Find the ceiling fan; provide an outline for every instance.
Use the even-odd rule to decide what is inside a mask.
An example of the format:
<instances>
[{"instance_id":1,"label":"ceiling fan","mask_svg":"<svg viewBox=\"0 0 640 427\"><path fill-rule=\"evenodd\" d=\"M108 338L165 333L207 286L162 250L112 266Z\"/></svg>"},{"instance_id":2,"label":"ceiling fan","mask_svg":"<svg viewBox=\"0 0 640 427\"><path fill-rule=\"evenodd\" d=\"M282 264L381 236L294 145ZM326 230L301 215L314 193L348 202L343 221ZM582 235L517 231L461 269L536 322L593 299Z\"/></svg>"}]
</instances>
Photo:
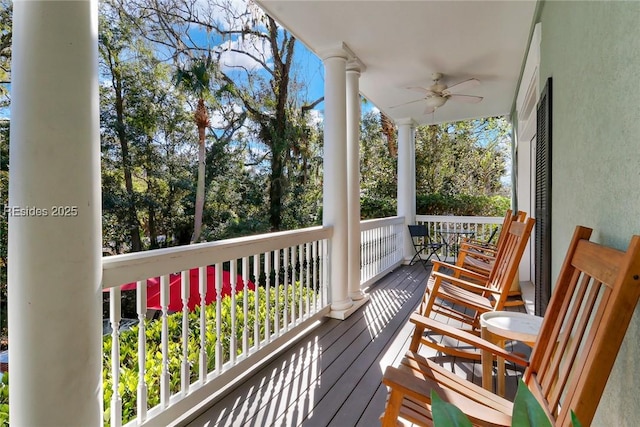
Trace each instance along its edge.
<instances>
[{"instance_id":1,"label":"ceiling fan","mask_svg":"<svg viewBox=\"0 0 640 427\"><path fill-rule=\"evenodd\" d=\"M409 102L392 107L393 108L403 105L418 102L425 101L427 106L424 114L432 114L436 109L441 107L449 100L453 100L468 103L477 103L483 100L483 97L477 96L459 94L457 92L471 88L480 84L479 80L472 78L450 86L440 82L443 76L441 73L432 73L433 84L427 88L419 87L409 87L408 89L414 90L422 93L426 96L421 99Z\"/></svg>"}]
</instances>

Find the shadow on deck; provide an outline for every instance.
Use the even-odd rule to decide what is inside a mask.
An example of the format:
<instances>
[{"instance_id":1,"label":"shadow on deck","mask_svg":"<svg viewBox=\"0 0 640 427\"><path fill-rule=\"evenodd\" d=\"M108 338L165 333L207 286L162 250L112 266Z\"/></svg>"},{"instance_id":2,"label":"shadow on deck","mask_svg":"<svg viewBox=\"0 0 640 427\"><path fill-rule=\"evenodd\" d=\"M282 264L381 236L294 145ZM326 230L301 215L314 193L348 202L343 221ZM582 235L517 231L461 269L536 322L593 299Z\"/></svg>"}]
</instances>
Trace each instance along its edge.
<instances>
[{"instance_id":1,"label":"shadow on deck","mask_svg":"<svg viewBox=\"0 0 640 427\"><path fill-rule=\"evenodd\" d=\"M187 425L191 427L234 426L379 426L379 418L384 410L387 390L381 383L383 371L387 365L397 365L407 349L413 328L408 319L422 297L428 273L420 264L412 266L403 266L388 274L369 289L370 301L344 321L326 319L310 333L306 335ZM462 377L481 384L481 366L469 361L457 361L449 357L439 357L430 349L423 347L420 352L426 356L432 356ZM521 372L507 370L507 397L513 397Z\"/></svg>"}]
</instances>

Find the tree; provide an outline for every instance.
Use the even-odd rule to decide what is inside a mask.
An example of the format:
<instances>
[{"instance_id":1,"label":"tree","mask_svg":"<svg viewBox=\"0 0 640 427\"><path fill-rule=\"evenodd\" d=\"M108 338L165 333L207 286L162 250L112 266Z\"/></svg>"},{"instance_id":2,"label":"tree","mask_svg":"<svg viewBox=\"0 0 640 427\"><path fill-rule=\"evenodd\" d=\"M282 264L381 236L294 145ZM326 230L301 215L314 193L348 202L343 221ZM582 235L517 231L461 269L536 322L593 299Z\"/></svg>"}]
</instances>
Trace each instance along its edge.
<instances>
[{"instance_id":1,"label":"tree","mask_svg":"<svg viewBox=\"0 0 640 427\"><path fill-rule=\"evenodd\" d=\"M460 194L477 195L508 195L501 180L506 171L506 159L508 155L508 122L503 118L486 118L482 119L418 127L416 131L416 185L418 194L429 194L438 193L446 195Z\"/></svg>"},{"instance_id":2,"label":"tree","mask_svg":"<svg viewBox=\"0 0 640 427\"><path fill-rule=\"evenodd\" d=\"M230 48L233 52L246 56L260 65L260 73L244 68L240 68L247 74L245 79L233 79L229 73L221 73L227 84L226 88L240 99L250 118L257 126L257 137L269 149L269 221L272 231L282 230L283 209L285 202L285 194L290 190L286 172L292 151L299 155L304 136L309 130L303 116L304 106L297 104L296 96L289 94L293 84L292 68L296 43L295 37L280 27L273 18L263 15L256 19L255 11L249 6L235 18L242 22L252 22L251 26L243 25L226 28L214 22L213 28L224 37L239 36L245 43L240 44L240 48ZM265 46L262 55L256 54L255 46ZM243 80L252 85L242 85ZM220 50L219 56L226 51Z\"/></svg>"},{"instance_id":3,"label":"tree","mask_svg":"<svg viewBox=\"0 0 640 427\"><path fill-rule=\"evenodd\" d=\"M140 227L137 215L136 202L136 196L133 186L130 146L125 119L125 94L127 82L127 64L122 58L130 47L134 37L131 33L131 24L127 25L126 19L123 19L122 13L115 7L111 6L110 8L103 8L103 15L100 21L99 48L101 59L111 79L111 89L113 96L113 103L115 112L114 127L121 150L121 160L126 190L127 217L123 218L126 222L131 245L131 251L136 252L142 250L142 244L140 234Z\"/></svg>"},{"instance_id":4,"label":"tree","mask_svg":"<svg viewBox=\"0 0 640 427\"><path fill-rule=\"evenodd\" d=\"M241 4L224 0L205 3L184 0L173 2L162 2L155 0L140 0L136 5L139 14L151 22L152 29L146 32L146 37L162 46L175 63L179 63L182 57L198 57L205 53L213 52L219 65L220 88L216 93L216 99L224 92L234 98L230 102L241 107L249 119L246 137L262 144L266 149L256 149L254 160L248 159L248 167L260 168L259 174L268 169L268 215L271 231L283 228L283 208L291 191L288 180L290 160L302 153L298 146L301 140L310 130L308 122L302 119L304 108L317 103L306 104L300 99L294 68L295 37L283 29L271 18L262 14L251 2ZM224 60L231 54L245 57L241 63L228 63ZM221 102L219 108L225 108Z\"/></svg>"},{"instance_id":5,"label":"tree","mask_svg":"<svg viewBox=\"0 0 640 427\"><path fill-rule=\"evenodd\" d=\"M191 244L199 241L202 229L202 222L205 199L205 166L206 158L205 154L206 146L206 131L210 124L209 114L205 102L205 98L209 96L210 92L212 74L215 69L211 56L207 55L199 58L193 58L187 68L178 68L175 78L176 85L197 98L197 105L194 112L193 119L196 125L198 132L198 176L195 206L194 223L194 228L191 240Z\"/></svg>"}]
</instances>

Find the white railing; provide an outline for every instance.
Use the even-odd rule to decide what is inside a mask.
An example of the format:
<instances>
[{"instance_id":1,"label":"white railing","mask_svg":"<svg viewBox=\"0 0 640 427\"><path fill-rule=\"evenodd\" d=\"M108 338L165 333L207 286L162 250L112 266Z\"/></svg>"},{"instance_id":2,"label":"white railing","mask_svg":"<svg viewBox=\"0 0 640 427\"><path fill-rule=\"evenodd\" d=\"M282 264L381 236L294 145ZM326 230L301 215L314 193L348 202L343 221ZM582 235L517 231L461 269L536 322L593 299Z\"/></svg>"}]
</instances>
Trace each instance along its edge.
<instances>
[{"instance_id":1,"label":"white railing","mask_svg":"<svg viewBox=\"0 0 640 427\"><path fill-rule=\"evenodd\" d=\"M403 255L403 237L404 217L392 217L388 218L361 221L361 288L369 285L401 264Z\"/></svg>"},{"instance_id":2,"label":"white railing","mask_svg":"<svg viewBox=\"0 0 640 427\"><path fill-rule=\"evenodd\" d=\"M267 355L299 333L329 311L327 250L332 228L313 227L308 229L275 233L132 254L112 256L103 258L103 287L109 295L109 320L111 332L104 339L105 359L104 375L105 423L112 426L129 425L166 425L188 412L259 363ZM122 331L122 310L134 310L138 324L129 331ZM149 305L159 309L157 319L147 316Z\"/></svg>"},{"instance_id":3,"label":"white railing","mask_svg":"<svg viewBox=\"0 0 640 427\"><path fill-rule=\"evenodd\" d=\"M469 237L483 241L488 241L493 234L492 242L496 241L499 230L495 231L502 223L504 218L500 217L462 216L417 215L416 216L416 223L426 225L430 236L433 241L446 243L438 253L441 259L450 261L454 258L458 243L460 243L456 240L464 236ZM453 231L459 231L467 232L470 234L454 234Z\"/></svg>"},{"instance_id":4,"label":"white railing","mask_svg":"<svg viewBox=\"0 0 640 427\"><path fill-rule=\"evenodd\" d=\"M104 339L104 374L105 424L113 426L166 425L205 406L225 388L264 361L269 354L300 334L330 311L328 246L333 232L331 228L315 227L306 229L268 234L103 258L103 287L109 298L109 332ZM361 221L361 287L368 286L403 262L404 216ZM426 223L432 229L457 226L472 229L480 236L489 231L490 226L501 223L502 218L417 216L418 221Z\"/></svg>"}]
</instances>

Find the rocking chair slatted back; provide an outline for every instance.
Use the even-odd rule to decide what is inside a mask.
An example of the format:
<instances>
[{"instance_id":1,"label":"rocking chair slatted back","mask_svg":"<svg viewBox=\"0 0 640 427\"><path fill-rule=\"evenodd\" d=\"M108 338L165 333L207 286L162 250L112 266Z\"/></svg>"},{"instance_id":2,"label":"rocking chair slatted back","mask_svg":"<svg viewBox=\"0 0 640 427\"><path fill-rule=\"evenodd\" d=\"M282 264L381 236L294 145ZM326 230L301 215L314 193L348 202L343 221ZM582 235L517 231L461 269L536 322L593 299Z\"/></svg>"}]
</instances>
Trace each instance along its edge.
<instances>
[{"instance_id":1,"label":"rocking chair slatted back","mask_svg":"<svg viewBox=\"0 0 640 427\"><path fill-rule=\"evenodd\" d=\"M468 243L462 243L460 251L456 265L462 267L472 270L485 275L489 275L495 262L495 259L502 250L508 236L508 231L511 225L517 222L521 223L525 222L527 216L526 212L519 211L514 214L508 210L503 221L497 244L491 249L483 248L479 246Z\"/></svg>"},{"instance_id":2,"label":"rocking chair slatted back","mask_svg":"<svg viewBox=\"0 0 640 427\"><path fill-rule=\"evenodd\" d=\"M640 294L640 236L634 236L626 253L588 241L591 229L580 228L575 231L581 237L572 241L576 246L574 256L563 264L557 286L552 290L558 297L552 299L528 368L523 378L539 401L544 402L555 425L570 425L570 411L561 408L571 408L583 425L590 425Z\"/></svg>"}]
</instances>

